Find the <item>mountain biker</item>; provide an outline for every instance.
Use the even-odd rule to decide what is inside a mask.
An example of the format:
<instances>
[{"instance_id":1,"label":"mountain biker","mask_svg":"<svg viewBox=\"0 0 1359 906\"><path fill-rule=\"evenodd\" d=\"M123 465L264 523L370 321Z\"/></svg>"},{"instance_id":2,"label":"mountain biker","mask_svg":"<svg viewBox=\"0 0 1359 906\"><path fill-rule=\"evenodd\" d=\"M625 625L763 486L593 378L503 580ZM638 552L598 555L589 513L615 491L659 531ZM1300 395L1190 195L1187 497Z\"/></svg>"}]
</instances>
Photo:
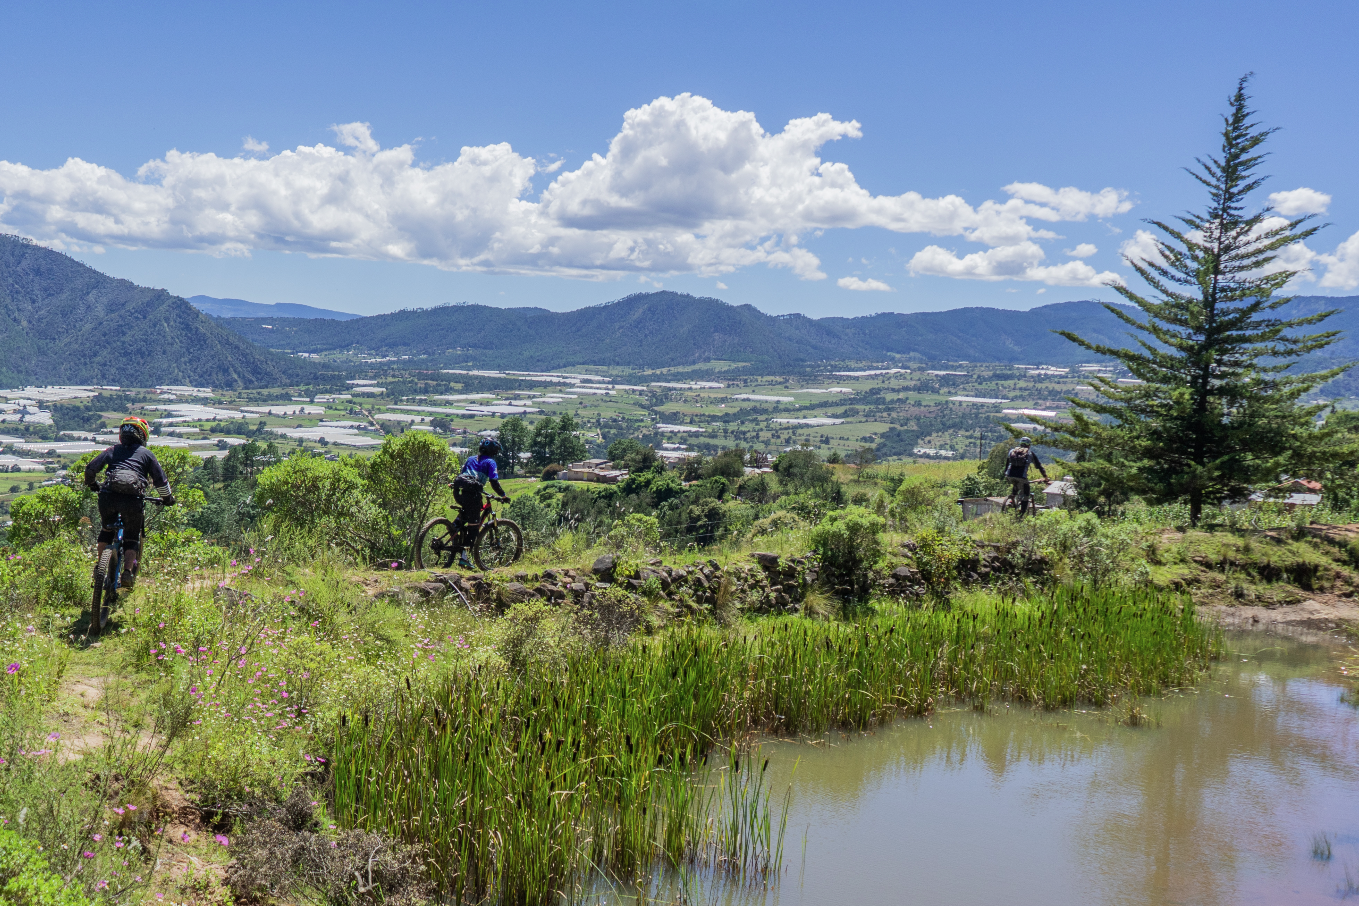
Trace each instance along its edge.
<instances>
[{"instance_id":1,"label":"mountain biker","mask_svg":"<svg viewBox=\"0 0 1359 906\"><path fill-rule=\"evenodd\" d=\"M144 505L142 497L148 485L154 485L165 506L174 506L176 501L163 468L155 456L146 446L149 436L149 424L137 416L129 416L120 424L118 444L108 448L96 457L84 469L84 483L89 489L97 491L101 528L98 536L97 555L101 555L114 539L116 518L121 514L124 527L124 568L121 575L121 588L134 588L144 522ZM98 473L107 466L107 471L102 487L96 480Z\"/></svg>"},{"instance_id":2,"label":"mountain biker","mask_svg":"<svg viewBox=\"0 0 1359 906\"><path fill-rule=\"evenodd\" d=\"M460 473L450 485L454 492L454 497L460 511L453 521L455 529L454 538L457 546L458 565L467 568L471 568L465 548L480 521L483 489L488 482L502 503L509 500L498 480L498 470L495 457L501 453L501 447L496 440L485 438L479 444L477 454L466 460Z\"/></svg>"},{"instance_id":3,"label":"mountain biker","mask_svg":"<svg viewBox=\"0 0 1359 906\"><path fill-rule=\"evenodd\" d=\"M1031 497L1030 484L1028 473L1030 465L1036 466L1045 480L1049 480L1045 470L1036 454L1031 450L1032 442L1031 438L1024 436L1018 440L1018 445L1007 453L1004 477L1011 482L1011 496L1017 500L1027 500Z\"/></svg>"}]
</instances>

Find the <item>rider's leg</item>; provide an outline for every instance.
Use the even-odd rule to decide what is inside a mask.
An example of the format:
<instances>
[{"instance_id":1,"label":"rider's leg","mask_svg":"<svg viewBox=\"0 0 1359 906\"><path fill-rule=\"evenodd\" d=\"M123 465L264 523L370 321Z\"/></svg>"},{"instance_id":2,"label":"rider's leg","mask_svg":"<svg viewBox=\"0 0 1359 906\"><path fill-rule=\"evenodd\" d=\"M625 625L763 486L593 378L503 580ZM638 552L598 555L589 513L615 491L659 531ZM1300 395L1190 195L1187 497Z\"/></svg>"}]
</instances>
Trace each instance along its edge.
<instances>
[{"instance_id":1,"label":"rider's leg","mask_svg":"<svg viewBox=\"0 0 1359 906\"><path fill-rule=\"evenodd\" d=\"M136 574L139 564L139 548L130 544L124 549L124 568L121 575L120 587L131 590L135 585Z\"/></svg>"}]
</instances>

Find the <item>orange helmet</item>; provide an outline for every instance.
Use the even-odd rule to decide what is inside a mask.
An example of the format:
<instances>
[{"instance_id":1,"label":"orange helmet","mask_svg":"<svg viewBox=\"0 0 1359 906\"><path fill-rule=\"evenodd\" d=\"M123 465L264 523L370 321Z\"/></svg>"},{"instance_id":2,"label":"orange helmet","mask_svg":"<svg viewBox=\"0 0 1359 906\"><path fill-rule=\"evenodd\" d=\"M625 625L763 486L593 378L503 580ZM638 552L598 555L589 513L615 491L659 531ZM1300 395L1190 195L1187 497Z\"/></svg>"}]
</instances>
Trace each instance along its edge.
<instances>
[{"instance_id":1,"label":"orange helmet","mask_svg":"<svg viewBox=\"0 0 1359 906\"><path fill-rule=\"evenodd\" d=\"M142 418L135 416L128 416L121 423L119 432L121 437L122 435L132 433L136 434L142 444L146 444L149 440L149 424Z\"/></svg>"}]
</instances>

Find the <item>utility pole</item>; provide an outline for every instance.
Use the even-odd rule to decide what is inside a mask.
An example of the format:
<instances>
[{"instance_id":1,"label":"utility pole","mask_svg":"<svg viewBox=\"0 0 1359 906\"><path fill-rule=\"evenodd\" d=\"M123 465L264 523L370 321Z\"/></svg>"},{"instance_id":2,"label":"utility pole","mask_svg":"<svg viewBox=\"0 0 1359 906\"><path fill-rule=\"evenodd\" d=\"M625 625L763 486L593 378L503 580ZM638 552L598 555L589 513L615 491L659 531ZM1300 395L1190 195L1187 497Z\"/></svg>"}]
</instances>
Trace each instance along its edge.
<instances>
[{"instance_id":1,"label":"utility pole","mask_svg":"<svg viewBox=\"0 0 1359 906\"><path fill-rule=\"evenodd\" d=\"M979 427L978 434L978 459L986 459L983 436L983 429Z\"/></svg>"}]
</instances>

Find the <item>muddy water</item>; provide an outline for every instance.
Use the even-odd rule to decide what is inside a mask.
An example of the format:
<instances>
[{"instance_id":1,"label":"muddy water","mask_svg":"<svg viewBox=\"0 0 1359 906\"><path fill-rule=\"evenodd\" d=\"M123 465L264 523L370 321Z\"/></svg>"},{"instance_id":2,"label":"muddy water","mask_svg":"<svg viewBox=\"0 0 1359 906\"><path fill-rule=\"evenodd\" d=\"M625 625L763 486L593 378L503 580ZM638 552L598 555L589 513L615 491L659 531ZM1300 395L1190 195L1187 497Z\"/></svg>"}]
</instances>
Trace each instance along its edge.
<instances>
[{"instance_id":1,"label":"muddy water","mask_svg":"<svg viewBox=\"0 0 1359 906\"><path fill-rule=\"evenodd\" d=\"M709 889L693 899L730 903L795 904L1240 904L1331 903L1343 897L1347 873L1359 886L1359 711L1340 700L1348 684L1340 668L1346 649L1305 644L1262 633L1230 636L1231 654L1199 688L1143 703L1152 724L1126 728L1102 712L1037 713L1014 707L986 715L954 710L853 738L836 735L814 744L786 742L766 746L776 790L793 787L783 878L772 890ZM1313 838L1327 834L1332 854L1328 862L1312 857Z\"/></svg>"}]
</instances>

